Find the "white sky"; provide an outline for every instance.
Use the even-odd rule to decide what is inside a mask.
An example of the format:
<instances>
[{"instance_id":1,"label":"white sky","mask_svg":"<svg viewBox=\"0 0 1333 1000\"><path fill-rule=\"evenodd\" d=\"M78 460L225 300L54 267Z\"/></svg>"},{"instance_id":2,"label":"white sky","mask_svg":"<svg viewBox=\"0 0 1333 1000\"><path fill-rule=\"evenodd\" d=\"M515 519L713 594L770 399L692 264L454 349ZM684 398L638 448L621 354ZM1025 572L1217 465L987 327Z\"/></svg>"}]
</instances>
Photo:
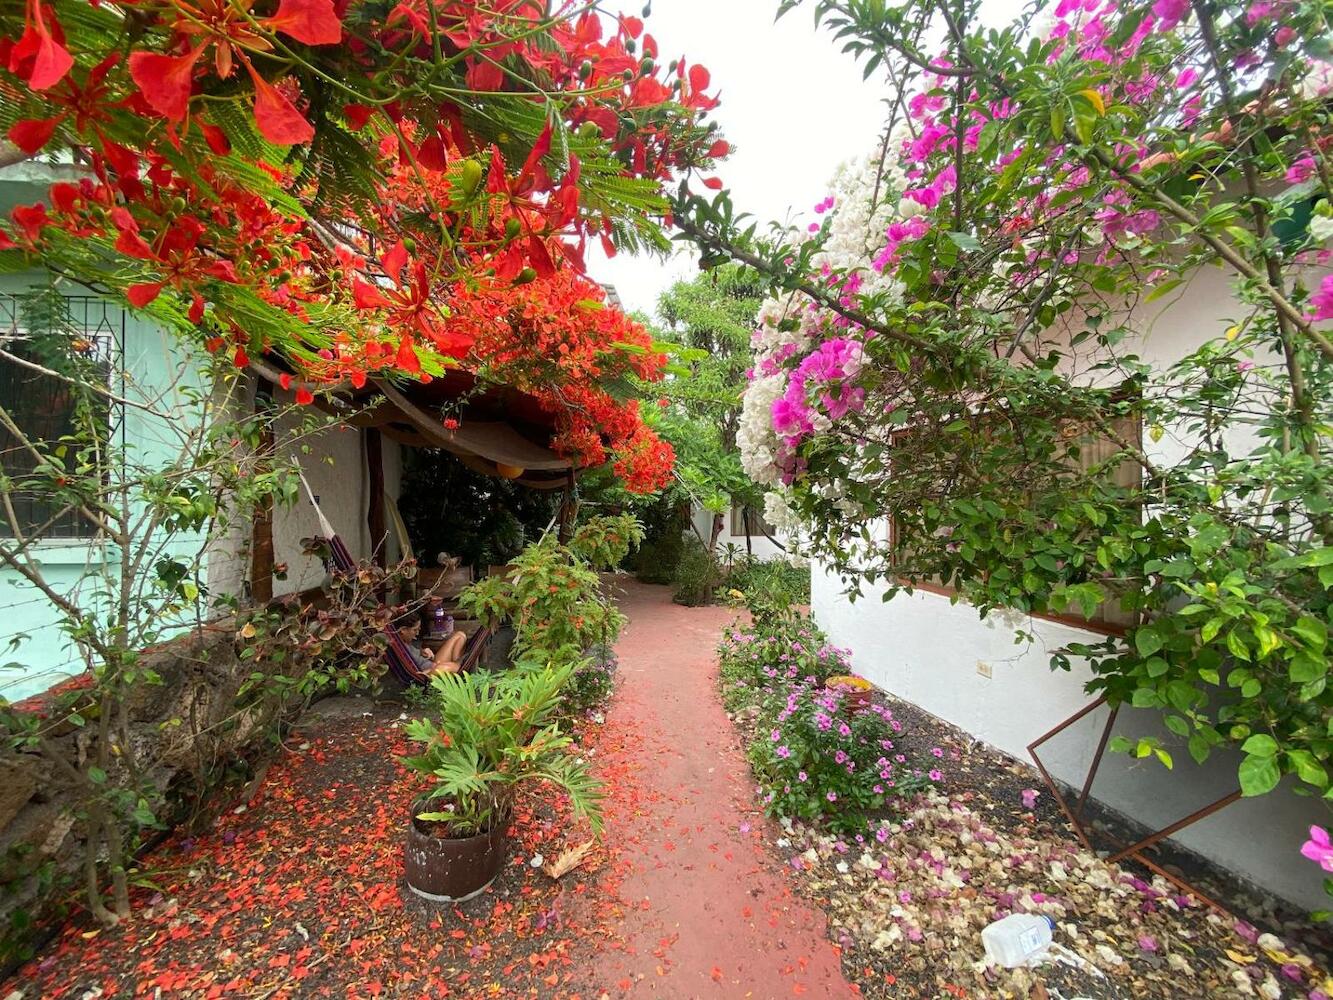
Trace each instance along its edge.
<instances>
[{"instance_id":1,"label":"white sky","mask_svg":"<svg viewBox=\"0 0 1333 1000\"><path fill-rule=\"evenodd\" d=\"M734 149L717 173L730 189L737 212L750 212L762 225L794 215L812 217L811 208L827 194L826 186L839 162L870 152L879 133L888 94L880 74L863 83L860 68L851 56L842 54L827 33L813 30L813 4L794 11L775 24L776 0L654 0L646 29L657 39L662 63L682 53L708 68L722 103L711 114ZM669 261L621 254L608 261L592 243L588 260L592 278L615 286L627 308L655 315L656 298L674 281L697 274L697 255L681 251ZM638 14L637 0L623 0L625 13Z\"/></svg>"}]
</instances>

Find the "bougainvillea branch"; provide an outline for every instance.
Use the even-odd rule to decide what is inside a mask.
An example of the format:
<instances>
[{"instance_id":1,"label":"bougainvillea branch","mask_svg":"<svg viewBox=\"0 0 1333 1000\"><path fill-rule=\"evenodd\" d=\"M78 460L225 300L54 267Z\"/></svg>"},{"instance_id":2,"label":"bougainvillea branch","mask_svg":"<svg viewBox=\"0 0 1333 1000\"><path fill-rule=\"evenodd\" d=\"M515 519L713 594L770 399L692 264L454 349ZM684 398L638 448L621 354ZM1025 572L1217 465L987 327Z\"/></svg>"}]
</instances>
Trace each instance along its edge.
<instances>
[{"instance_id":1,"label":"bougainvillea branch","mask_svg":"<svg viewBox=\"0 0 1333 1000\"><path fill-rule=\"evenodd\" d=\"M1269 792L1287 772L1326 796L1331 783L1327 635L1333 621L1328 431L1333 414L1333 301L1328 106L1333 80L1324 10L1299 3L1061 0L1035 4L1007 25L984 24L976 3L820 0L814 13L871 72L882 65L909 90L901 118L889 122L891 153L845 170L805 231L763 238L735 223L729 196L708 201L683 191L673 211L709 263L738 259L766 275L777 294L761 309L740 441L748 472L770 486L768 520L804 532L805 548L842 575L853 595L868 581L892 593L926 581L950 586L983 612L1070 613L1117 624L1102 641L1073 642L1053 656L1054 667L1091 669L1090 690L1163 714L1165 728L1200 762L1223 745L1243 752L1237 778L1247 796ZM1159 738L1115 744L1170 764L1171 748ZM1233 282L1229 299L1205 283L1219 263ZM939 52L925 54L921 39L943 39Z\"/></svg>"}]
</instances>

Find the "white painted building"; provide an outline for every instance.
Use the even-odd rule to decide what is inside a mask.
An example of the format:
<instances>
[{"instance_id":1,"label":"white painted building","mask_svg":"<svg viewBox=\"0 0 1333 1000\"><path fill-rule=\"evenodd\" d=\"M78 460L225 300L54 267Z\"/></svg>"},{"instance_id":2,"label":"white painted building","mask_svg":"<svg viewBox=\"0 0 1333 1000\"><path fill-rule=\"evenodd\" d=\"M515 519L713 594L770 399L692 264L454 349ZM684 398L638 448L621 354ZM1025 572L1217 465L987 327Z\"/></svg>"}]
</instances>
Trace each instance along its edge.
<instances>
[{"instance_id":1,"label":"white painted building","mask_svg":"<svg viewBox=\"0 0 1333 1000\"><path fill-rule=\"evenodd\" d=\"M1066 621L992 615L984 621L974 608L935 587L881 601L883 589L864 585L864 597L852 603L838 580L816 564L812 572L812 613L837 646L851 647L856 671L887 691L922 708L1020 760L1031 762L1026 747L1093 699L1082 688L1092 675L1085 668L1059 673L1050 667L1050 654L1070 642L1096 642L1103 636ZM1320 799L1294 795L1290 779L1268 796L1241 800L1179 833L1178 843L1298 905L1313 909L1328 906L1319 869L1298 853L1312 823L1329 824L1329 809ZM1172 772L1155 761L1106 752L1091 796L1151 829L1163 828L1236 789L1237 754L1217 753L1203 766L1196 765L1179 739L1161 726L1159 713L1122 707L1113 732L1129 736L1154 735L1175 751ZM1153 365L1166 367L1227 326L1236 307L1227 275L1216 269L1200 270L1161 304L1145 328L1136 352ZM1108 713L1102 707L1040 749L1053 776L1076 789L1082 787ZM1142 445L1151 458L1170 465L1189 447L1168 428L1157 443L1145 437ZM1035 635L1035 642L1015 644L1016 629Z\"/></svg>"},{"instance_id":2,"label":"white painted building","mask_svg":"<svg viewBox=\"0 0 1333 1000\"><path fill-rule=\"evenodd\" d=\"M782 536L764 522L761 511L752 511L748 534L741 508L733 507L723 517L723 526L717 540L718 553L724 556L729 546L735 552L742 555L749 554L763 561L785 557L786 553L782 546L786 544ZM713 514L696 503L691 511L693 530L689 533L706 542L712 530Z\"/></svg>"}]
</instances>

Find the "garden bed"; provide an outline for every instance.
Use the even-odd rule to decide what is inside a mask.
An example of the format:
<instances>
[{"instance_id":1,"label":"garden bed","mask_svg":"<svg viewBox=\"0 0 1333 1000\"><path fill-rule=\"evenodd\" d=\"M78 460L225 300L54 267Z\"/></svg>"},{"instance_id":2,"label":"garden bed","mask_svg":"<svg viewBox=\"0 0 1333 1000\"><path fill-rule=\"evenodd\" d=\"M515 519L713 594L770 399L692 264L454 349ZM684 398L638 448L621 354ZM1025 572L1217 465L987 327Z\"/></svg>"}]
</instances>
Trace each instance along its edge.
<instances>
[{"instance_id":1,"label":"garden bed","mask_svg":"<svg viewBox=\"0 0 1333 1000\"><path fill-rule=\"evenodd\" d=\"M842 948L844 972L869 997L992 997L1075 998L1278 997L1324 1000L1331 994L1327 937L1280 905L1180 852L1168 858L1222 900L1248 902L1247 921L1220 915L1144 869L1109 864L1082 846L1034 771L915 707L876 693L880 712L895 723L892 752L898 775L931 767L928 788L869 807L864 834L831 833L827 819L783 820L776 844L801 892L827 911L830 937ZM809 761L813 755L790 719L774 727L773 717L736 678L748 676L780 701L793 681L740 666L728 671L724 654L723 686L739 736L758 766L761 801L774 789L768 745L778 741ZM1044 912L1057 920L1055 959L1033 969L986 969L979 933L986 924L1010 912ZM802 663L799 672L833 670L844 656L825 651ZM732 649L754 649L749 639Z\"/></svg>"},{"instance_id":2,"label":"garden bed","mask_svg":"<svg viewBox=\"0 0 1333 1000\"><path fill-rule=\"evenodd\" d=\"M620 913L614 895L588 892L608 867L605 847L595 847L579 867L556 882L542 869L588 835L548 793L521 798L513 854L490 890L464 905L437 909L414 899L402 885L402 843L409 804L421 786L394 758L413 749L402 733L402 705L339 698L318 707L290 738L253 798L226 813L201 836L175 835L143 862L133 921L105 931L79 916L0 993L21 989L24 999L149 995L193 997L557 996L596 944L615 940ZM601 730L594 726L587 733L589 747Z\"/></svg>"},{"instance_id":3,"label":"garden bed","mask_svg":"<svg viewBox=\"0 0 1333 1000\"><path fill-rule=\"evenodd\" d=\"M1043 790L1035 769L1011 759L911 705L879 695L904 727L897 743L911 754L944 749L943 780L889 823L889 838L869 851L853 839L823 834L817 824L785 823L777 844L803 893L826 910L833 939L843 948L845 973L870 997L1043 997L1154 998L1246 996L1316 997L1326 986L1327 949L1307 944L1319 931L1218 872L1196 868L1188 873L1233 902L1248 898L1254 924L1222 917L1135 866L1111 866L1081 848L1063 815ZM1060 923L1056 938L1089 965L1056 963L1035 970L987 971L979 969L981 927L1010 908L1051 912ZM744 742L755 736L752 713L740 712L735 717Z\"/></svg>"}]
</instances>

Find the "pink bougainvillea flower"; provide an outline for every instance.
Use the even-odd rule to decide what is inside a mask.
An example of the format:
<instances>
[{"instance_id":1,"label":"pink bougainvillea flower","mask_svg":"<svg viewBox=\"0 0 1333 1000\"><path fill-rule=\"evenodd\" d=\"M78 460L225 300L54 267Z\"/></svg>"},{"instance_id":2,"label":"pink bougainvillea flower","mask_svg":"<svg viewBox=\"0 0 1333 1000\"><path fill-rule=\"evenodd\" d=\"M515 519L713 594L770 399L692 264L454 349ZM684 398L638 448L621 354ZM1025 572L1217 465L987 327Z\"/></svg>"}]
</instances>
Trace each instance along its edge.
<instances>
[{"instance_id":1,"label":"pink bougainvillea flower","mask_svg":"<svg viewBox=\"0 0 1333 1000\"><path fill-rule=\"evenodd\" d=\"M1175 88L1183 90L1189 87L1198 80L1199 76L1198 71L1191 67L1181 71L1176 78L1174 84Z\"/></svg>"},{"instance_id":2,"label":"pink bougainvillea flower","mask_svg":"<svg viewBox=\"0 0 1333 1000\"><path fill-rule=\"evenodd\" d=\"M1038 797L1040 793L1036 790L1030 788L1022 790L1021 795L1022 804L1024 808L1030 810L1034 808Z\"/></svg>"},{"instance_id":3,"label":"pink bougainvillea flower","mask_svg":"<svg viewBox=\"0 0 1333 1000\"><path fill-rule=\"evenodd\" d=\"M1325 276L1321 281L1320 290L1311 297L1311 303L1314 309L1309 318L1315 321L1321 321L1333 319L1333 273Z\"/></svg>"},{"instance_id":4,"label":"pink bougainvillea flower","mask_svg":"<svg viewBox=\"0 0 1333 1000\"><path fill-rule=\"evenodd\" d=\"M1159 20L1157 26L1162 31L1170 31L1176 27L1189 11L1189 0L1155 0L1152 10Z\"/></svg>"},{"instance_id":5,"label":"pink bougainvillea flower","mask_svg":"<svg viewBox=\"0 0 1333 1000\"><path fill-rule=\"evenodd\" d=\"M1313 824L1309 831L1309 839L1301 848L1300 852L1304 857L1317 863L1327 872L1333 872L1333 843L1331 843L1328 831L1324 828Z\"/></svg>"}]
</instances>

